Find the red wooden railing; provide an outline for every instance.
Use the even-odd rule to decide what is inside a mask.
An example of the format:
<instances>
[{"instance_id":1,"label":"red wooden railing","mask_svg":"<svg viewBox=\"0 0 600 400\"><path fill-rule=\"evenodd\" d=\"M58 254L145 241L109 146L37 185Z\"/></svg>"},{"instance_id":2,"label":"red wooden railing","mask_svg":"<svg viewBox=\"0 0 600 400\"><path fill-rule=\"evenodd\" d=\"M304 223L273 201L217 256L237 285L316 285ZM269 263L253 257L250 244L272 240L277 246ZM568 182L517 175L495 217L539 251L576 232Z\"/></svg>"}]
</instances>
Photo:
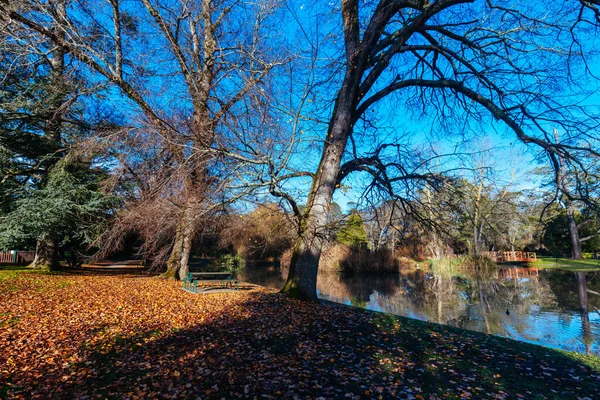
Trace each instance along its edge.
<instances>
[{"instance_id":1,"label":"red wooden railing","mask_svg":"<svg viewBox=\"0 0 600 400\"><path fill-rule=\"evenodd\" d=\"M490 258L494 261L498 263L505 262L533 262L537 260L537 256L535 252L513 251L499 251L495 252L487 252L483 254Z\"/></svg>"}]
</instances>

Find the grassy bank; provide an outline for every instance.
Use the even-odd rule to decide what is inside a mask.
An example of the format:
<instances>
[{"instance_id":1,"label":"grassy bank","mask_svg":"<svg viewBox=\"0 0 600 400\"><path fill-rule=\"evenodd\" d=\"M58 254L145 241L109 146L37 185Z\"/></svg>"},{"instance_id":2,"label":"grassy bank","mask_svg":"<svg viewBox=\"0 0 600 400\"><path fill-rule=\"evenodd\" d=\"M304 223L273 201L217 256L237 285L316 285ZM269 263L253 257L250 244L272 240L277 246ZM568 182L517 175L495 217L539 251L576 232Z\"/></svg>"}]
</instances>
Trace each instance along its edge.
<instances>
[{"instance_id":1,"label":"grassy bank","mask_svg":"<svg viewBox=\"0 0 600 400\"><path fill-rule=\"evenodd\" d=\"M0 281L0 397L47 398L101 397L116 398L251 398L265 394L267 398L315 397L336 398L518 398L600 398L600 363L597 358L562 352L486 335L338 305L320 305L297 302L270 290L260 289L244 292L196 296L182 291L177 283L138 275L40 274L10 272L11 276Z\"/></svg>"},{"instance_id":2,"label":"grassy bank","mask_svg":"<svg viewBox=\"0 0 600 400\"><path fill-rule=\"evenodd\" d=\"M565 258L538 257L538 261L530 264L532 267L547 269L562 269L576 272L579 271L591 271L600 270L600 260L588 259L576 260Z\"/></svg>"}]
</instances>

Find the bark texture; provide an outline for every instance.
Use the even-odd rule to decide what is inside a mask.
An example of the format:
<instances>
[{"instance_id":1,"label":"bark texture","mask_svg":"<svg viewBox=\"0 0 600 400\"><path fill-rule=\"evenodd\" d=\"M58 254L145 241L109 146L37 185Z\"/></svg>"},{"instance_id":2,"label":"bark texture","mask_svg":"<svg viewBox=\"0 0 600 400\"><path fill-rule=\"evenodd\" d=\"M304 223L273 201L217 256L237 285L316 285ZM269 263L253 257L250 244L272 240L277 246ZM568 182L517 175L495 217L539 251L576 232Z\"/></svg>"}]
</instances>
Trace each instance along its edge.
<instances>
[{"instance_id":1,"label":"bark texture","mask_svg":"<svg viewBox=\"0 0 600 400\"><path fill-rule=\"evenodd\" d=\"M29 264L29 268L40 270L47 270L47 271L56 269L59 265L57 244L55 240L46 238L38 239L36 246L36 252L35 257L31 264Z\"/></svg>"}]
</instances>

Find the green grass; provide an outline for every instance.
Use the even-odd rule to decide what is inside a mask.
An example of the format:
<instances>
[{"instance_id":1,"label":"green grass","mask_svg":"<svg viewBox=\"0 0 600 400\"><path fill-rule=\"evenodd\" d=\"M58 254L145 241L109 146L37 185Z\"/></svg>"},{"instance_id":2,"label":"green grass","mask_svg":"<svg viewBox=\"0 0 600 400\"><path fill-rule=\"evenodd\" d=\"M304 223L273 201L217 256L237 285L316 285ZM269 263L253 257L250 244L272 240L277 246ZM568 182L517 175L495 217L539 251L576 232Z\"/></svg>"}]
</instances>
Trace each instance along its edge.
<instances>
[{"instance_id":1,"label":"green grass","mask_svg":"<svg viewBox=\"0 0 600 400\"><path fill-rule=\"evenodd\" d=\"M531 263L530 265L537 268L546 269L561 269L575 272L582 271L600 271L600 260L588 259L576 260L565 258L542 257L538 257L538 261Z\"/></svg>"},{"instance_id":2,"label":"green grass","mask_svg":"<svg viewBox=\"0 0 600 400\"><path fill-rule=\"evenodd\" d=\"M17 278L21 273L26 273L34 271L23 266L11 265L4 265L0 267L0 281L4 280L8 280Z\"/></svg>"},{"instance_id":3,"label":"green grass","mask_svg":"<svg viewBox=\"0 0 600 400\"><path fill-rule=\"evenodd\" d=\"M9 284L0 289L0 293L13 292L18 291L20 288L16 281L20 276L26 274L31 276L35 276L52 275L58 275L61 273L54 271L46 271L30 269L25 266L11 265L2 265L0 268L0 282L5 281ZM36 291L42 291L54 290L55 288L59 288L63 289L73 285L73 282L62 279L54 282L49 286L41 279L38 278L31 281L32 285Z\"/></svg>"}]
</instances>

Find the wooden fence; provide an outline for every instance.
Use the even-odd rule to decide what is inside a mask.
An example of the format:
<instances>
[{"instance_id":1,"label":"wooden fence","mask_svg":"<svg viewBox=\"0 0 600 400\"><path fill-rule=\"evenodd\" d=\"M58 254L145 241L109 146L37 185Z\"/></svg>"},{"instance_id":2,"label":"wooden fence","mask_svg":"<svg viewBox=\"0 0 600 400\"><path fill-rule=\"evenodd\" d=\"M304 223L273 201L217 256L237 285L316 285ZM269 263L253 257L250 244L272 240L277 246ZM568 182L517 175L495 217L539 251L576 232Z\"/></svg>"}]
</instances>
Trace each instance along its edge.
<instances>
[{"instance_id":1,"label":"wooden fence","mask_svg":"<svg viewBox=\"0 0 600 400\"><path fill-rule=\"evenodd\" d=\"M35 256L35 251L5 251L0 253L0 264L7 264L26 265L30 263L34 260Z\"/></svg>"},{"instance_id":2,"label":"wooden fence","mask_svg":"<svg viewBox=\"0 0 600 400\"><path fill-rule=\"evenodd\" d=\"M533 262L537 260L537 256L535 252L511 251L500 251L496 252L487 252L482 254L490 258L494 261L498 263L511 262Z\"/></svg>"}]
</instances>

